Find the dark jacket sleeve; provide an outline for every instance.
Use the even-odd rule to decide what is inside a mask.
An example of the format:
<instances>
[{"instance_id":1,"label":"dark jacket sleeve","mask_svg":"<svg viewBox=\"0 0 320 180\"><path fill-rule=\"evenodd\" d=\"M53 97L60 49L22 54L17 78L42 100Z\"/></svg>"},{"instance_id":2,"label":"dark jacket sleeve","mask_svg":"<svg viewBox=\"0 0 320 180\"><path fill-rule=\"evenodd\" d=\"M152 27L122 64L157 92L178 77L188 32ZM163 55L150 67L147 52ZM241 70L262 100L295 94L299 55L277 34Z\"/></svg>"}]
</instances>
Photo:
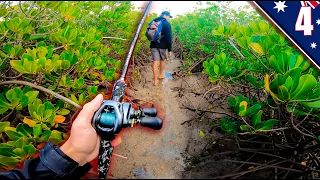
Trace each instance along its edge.
<instances>
[{"instance_id":1,"label":"dark jacket sleeve","mask_svg":"<svg viewBox=\"0 0 320 180\"><path fill-rule=\"evenodd\" d=\"M44 148L40 150L40 157L32 159L27 160L24 164L24 169L20 170L15 169L0 173L0 179L48 179L69 178L74 178L79 179L85 175L92 167L89 163L88 163L83 166L79 166L78 163L63 153L58 146L54 146L51 142L47 142Z\"/></svg>"},{"instance_id":2,"label":"dark jacket sleeve","mask_svg":"<svg viewBox=\"0 0 320 180\"><path fill-rule=\"evenodd\" d=\"M167 20L166 22L166 29L165 33L166 31L165 38L166 36L166 41L167 45L166 45L168 48L168 52L171 52L172 48L172 32L171 25Z\"/></svg>"}]
</instances>

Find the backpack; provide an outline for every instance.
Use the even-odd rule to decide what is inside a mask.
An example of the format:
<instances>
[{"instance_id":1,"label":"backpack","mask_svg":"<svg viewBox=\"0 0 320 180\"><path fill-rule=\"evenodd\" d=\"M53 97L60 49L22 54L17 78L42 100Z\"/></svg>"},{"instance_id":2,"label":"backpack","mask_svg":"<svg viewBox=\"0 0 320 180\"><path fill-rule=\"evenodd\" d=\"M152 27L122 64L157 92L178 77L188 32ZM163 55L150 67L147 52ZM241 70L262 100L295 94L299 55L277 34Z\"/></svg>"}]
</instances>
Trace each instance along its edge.
<instances>
[{"instance_id":1,"label":"backpack","mask_svg":"<svg viewBox=\"0 0 320 180\"><path fill-rule=\"evenodd\" d=\"M162 28L162 24L163 24L162 22L166 19L163 19L159 21L154 21L154 20L150 23L146 31L146 32L145 36L146 35L149 41L152 41L160 43L160 40L162 36L161 34Z\"/></svg>"}]
</instances>

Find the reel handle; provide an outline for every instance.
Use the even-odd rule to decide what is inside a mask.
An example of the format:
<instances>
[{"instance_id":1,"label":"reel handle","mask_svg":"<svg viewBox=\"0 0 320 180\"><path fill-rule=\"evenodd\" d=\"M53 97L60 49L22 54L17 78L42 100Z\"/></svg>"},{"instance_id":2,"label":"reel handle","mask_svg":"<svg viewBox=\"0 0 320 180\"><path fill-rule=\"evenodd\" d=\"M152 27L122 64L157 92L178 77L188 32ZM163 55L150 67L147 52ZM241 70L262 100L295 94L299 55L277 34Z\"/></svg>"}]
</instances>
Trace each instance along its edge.
<instances>
[{"instance_id":1,"label":"reel handle","mask_svg":"<svg viewBox=\"0 0 320 180\"><path fill-rule=\"evenodd\" d=\"M157 109L155 108L143 108L142 110L143 116L147 116L156 117L157 115Z\"/></svg>"},{"instance_id":2,"label":"reel handle","mask_svg":"<svg viewBox=\"0 0 320 180\"><path fill-rule=\"evenodd\" d=\"M142 117L140 120L140 122L141 126L142 126L154 129L155 130L160 130L162 127L162 119L161 119L157 117Z\"/></svg>"}]
</instances>

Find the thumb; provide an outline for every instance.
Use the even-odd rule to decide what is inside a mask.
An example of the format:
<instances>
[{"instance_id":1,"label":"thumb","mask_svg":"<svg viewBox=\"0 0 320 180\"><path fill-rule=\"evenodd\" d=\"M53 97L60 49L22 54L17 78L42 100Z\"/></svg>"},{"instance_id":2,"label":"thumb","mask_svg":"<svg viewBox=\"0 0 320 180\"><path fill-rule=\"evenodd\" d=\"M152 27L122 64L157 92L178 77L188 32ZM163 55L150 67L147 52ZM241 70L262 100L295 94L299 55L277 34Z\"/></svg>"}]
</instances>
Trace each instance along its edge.
<instances>
[{"instance_id":1,"label":"thumb","mask_svg":"<svg viewBox=\"0 0 320 180\"><path fill-rule=\"evenodd\" d=\"M93 116L96 110L97 111L101 105L103 101L103 96L102 94L98 94L93 100L83 106L83 108L79 114L78 117L79 117L79 121L85 122L86 123L90 123Z\"/></svg>"}]
</instances>

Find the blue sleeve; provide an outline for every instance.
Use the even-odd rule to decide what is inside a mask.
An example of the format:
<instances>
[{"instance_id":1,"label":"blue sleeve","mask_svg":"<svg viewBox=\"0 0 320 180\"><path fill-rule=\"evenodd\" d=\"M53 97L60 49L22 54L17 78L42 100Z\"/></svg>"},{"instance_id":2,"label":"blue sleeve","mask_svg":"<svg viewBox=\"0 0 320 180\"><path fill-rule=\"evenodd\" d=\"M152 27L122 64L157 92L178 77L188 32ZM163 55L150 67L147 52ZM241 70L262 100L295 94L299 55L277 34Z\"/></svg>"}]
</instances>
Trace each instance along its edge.
<instances>
[{"instance_id":1,"label":"blue sleeve","mask_svg":"<svg viewBox=\"0 0 320 180\"><path fill-rule=\"evenodd\" d=\"M63 178L74 178L79 179L85 175L92 167L89 163L88 163L83 166L79 166L78 163L73 160L62 152L58 146L54 146L51 142L47 142L45 146L40 152L40 157L32 159L27 160L24 164L24 168L20 170L15 169L0 173L0 179L37 179L42 178L46 179Z\"/></svg>"}]
</instances>

